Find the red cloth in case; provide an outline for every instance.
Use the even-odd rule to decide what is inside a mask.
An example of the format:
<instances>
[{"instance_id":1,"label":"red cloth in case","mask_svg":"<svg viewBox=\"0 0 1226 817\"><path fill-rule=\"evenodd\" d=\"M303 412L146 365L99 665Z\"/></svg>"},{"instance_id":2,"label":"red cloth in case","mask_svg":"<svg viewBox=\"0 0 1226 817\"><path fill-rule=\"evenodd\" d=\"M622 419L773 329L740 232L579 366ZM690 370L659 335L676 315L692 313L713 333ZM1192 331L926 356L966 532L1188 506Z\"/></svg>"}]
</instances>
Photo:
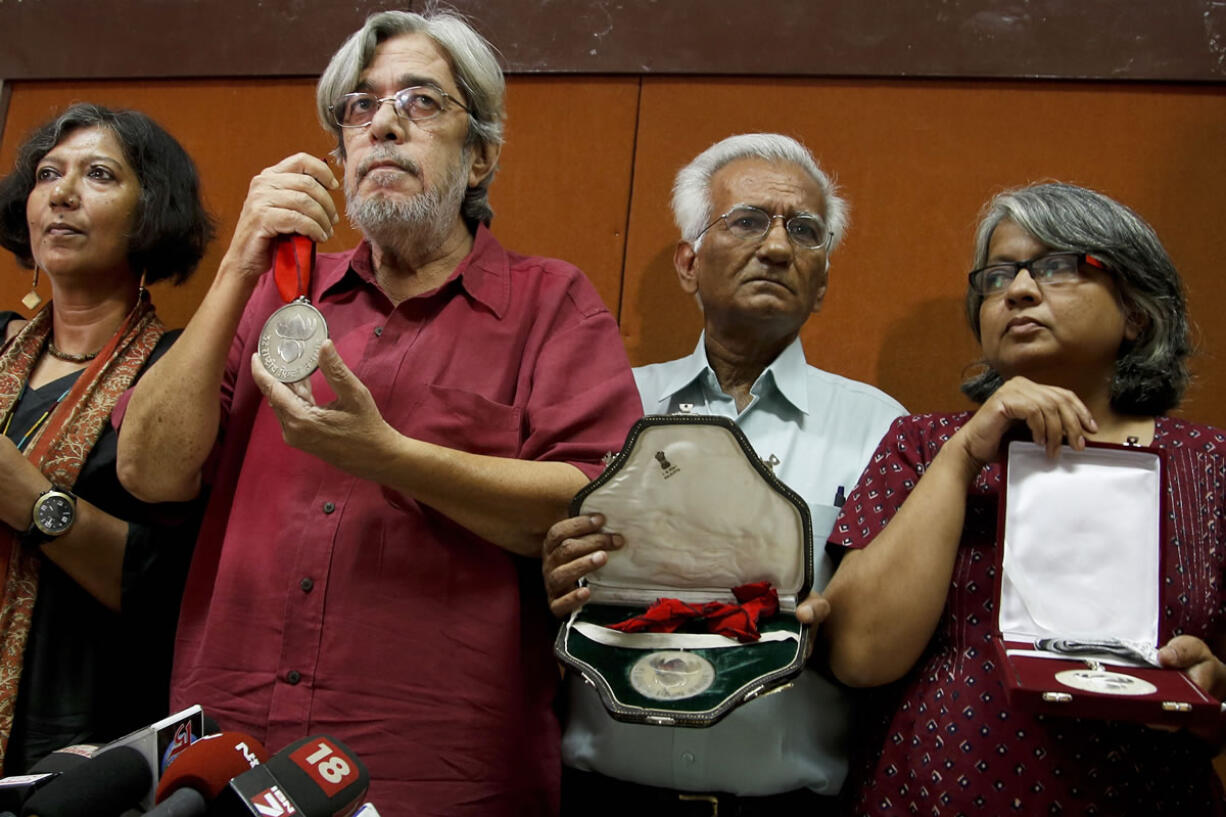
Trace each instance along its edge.
<instances>
[{"instance_id":1,"label":"red cloth in case","mask_svg":"<svg viewBox=\"0 0 1226 817\"><path fill-rule=\"evenodd\" d=\"M766 581L741 585L731 590L739 603L711 602L700 604L691 604L676 598L661 598L642 614L609 626L613 629L624 632L675 632L687 622L703 622L708 632L726 636L742 642L759 641L758 623L763 615L768 617L777 614L779 607L777 591Z\"/></svg>"}]
</instances>

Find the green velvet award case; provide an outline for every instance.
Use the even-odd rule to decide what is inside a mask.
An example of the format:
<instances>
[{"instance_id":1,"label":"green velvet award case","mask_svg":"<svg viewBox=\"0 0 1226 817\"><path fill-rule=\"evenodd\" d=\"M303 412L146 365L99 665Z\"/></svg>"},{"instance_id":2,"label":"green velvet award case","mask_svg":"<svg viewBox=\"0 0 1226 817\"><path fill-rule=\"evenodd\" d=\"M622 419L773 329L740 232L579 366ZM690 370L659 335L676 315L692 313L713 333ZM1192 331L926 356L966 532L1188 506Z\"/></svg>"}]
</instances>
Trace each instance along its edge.
<instances>
[{"instance_id":1,"label":"green velvet award case","mask_svg":"<svg viewBox=\"0 0 1226 817\"><path fill-rule=\"evenodd\" d=\"M597 689L606 708L618 720L668 726L708 727L741 704L783 686L802 671L810 649L810 631L795 619L795 605L807 595L813 579L811 523L807 503L775 477L732 421L722 417L683 414L642 418L631 430L622 450L596 479L577 494L571 506L572 515L604 514L607 531L623 535L626 545L609 553L609 562L587 576L591 599L561 626L554 649L558 659ZM622 633L605 626L638 615L662 596L699 604L714 601L736 603L730 588L766 580L779 592L779 613L759 621L760 641L746 643L691 627L675 633Z\"/></svg>"}]
</instances>

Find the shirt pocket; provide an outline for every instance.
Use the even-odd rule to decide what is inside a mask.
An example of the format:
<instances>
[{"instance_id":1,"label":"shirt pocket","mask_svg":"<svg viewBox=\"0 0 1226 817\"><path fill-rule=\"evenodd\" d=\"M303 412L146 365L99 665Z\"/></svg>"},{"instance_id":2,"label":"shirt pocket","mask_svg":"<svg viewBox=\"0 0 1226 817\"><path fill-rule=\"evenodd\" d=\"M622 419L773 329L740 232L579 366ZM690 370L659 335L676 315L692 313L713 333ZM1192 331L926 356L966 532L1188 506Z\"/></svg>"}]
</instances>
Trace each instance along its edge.
<instances>
[{"instance_id":1,"label":"shirt pocket","mask_svg":"<svg viewBox=\"0 0 1226 817\"><path fill-rule=\"evenodd\" d=\"M402 434L421 441L476 454L505 457L517 457L522 441L522 409L493 401L479 394L463 390L422 383L414 398L399 402L384 412L385 419Z\"/></svg>"},{"instance_id":2,"label":"shirt pocket","mask_svg":"<svg viewBox=\"0 0 1226 817\"><path fill-rule=\"evenodd\" d=\"M816 504L809 503L809 507L813 540L813 589L820 592L826 586L833 574L834 564L826 549L826 543L832 531L841 508L837 506Z\"/></svg>"}]
</instances>

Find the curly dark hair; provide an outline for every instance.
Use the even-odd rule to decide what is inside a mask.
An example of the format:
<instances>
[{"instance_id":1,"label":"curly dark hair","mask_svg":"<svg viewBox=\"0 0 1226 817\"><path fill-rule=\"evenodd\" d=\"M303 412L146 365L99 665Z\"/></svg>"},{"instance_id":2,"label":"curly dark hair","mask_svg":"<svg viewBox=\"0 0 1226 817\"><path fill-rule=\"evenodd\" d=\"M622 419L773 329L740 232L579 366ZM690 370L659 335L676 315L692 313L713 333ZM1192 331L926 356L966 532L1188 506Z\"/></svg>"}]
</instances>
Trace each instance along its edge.
<instances>
[{"instance_id":1,"label":"curly dark hair","mask_svg":"<svg viewBox=\"0 0 1226 817\"><path fill-rule=\"evenodd\" d=\"M1001 221L1010 220L1053 250L1089 253L1104 261L1111 270L1125 310L1144 316L1144 326L1137 340L1124 343L1119 351L1110 388L1111 404L1117 410L1132 414L1159 415L1177 407L1190 380L1187 361L1192 349L1185 296L1180 274L1151 226L1128 207L1096 191L1064 183L1046 182L997 194L985 207L976 234L974 267L982 267L987 261L992 232ZM962 384L962 391L973 400L982 404L1003 382L1001 376L982 360L979 371ZM984 298L971 286L966 293L966 314L977 340L980 336L979 310Z\"/></svg>"},{"instance_id":2,"label":"curly dark hair","mask_svg":"<svg viewBox=\"0 0 1226 817\"><path fill-rule=\"evenodd\" d=\"M144 273L147 284L171 278L176 285L186 280L195 269L214 234L214 222L201 201L199 179L194 162L174 137L143 113L130 110L112 110L96 104L77 103L34 131L18 149L13 171L0 180L0 245L12 252L23 266L34 267L26 214L26 202L35 185L36 168L45 156L71 132L88 128L105 128L114 134L139 181L140 194L136 224L129 246L129 260L133 269Z\"/></svg>"}]
</instances>

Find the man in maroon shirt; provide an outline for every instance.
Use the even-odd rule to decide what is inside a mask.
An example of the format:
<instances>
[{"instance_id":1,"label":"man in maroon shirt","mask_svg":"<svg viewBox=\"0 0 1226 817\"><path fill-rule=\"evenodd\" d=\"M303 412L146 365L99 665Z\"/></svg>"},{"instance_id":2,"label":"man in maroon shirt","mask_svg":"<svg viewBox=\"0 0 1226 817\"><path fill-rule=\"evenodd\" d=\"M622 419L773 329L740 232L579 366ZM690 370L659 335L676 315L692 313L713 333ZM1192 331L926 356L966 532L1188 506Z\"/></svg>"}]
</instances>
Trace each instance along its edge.
<instances>
[{"instance_id":1,"label":"man in maroon shirt","mask_svg":"<svg viewBox=\"0 0 1226 817\"><path fill-rule=\"evenodd\" d=\"M373 16L334 56L316 90L321 120L337 135L349 216L366 237L352 252L321 256L305 294L329 323L317 373L290 386L273 379L257 358L262 327L283 298L268 271L279 236L297 234L324 242L338 217L328 191L339 184L324 162L305 154L293 155L256 176L212 287L178 343L142 381L123 417L118 467L129 491L150 501L188 498L208 484L211 494L182 609L172 689L174 705L200 702L224 727L250 732L275 749L305 734L328 732L348 743L372 771L371 798L383 814L526 815L556 810L559 731L550 707L558 677L550 655L550 620L534 559L543 535L641 411L615 322L581 272L564 262L509 253L488 233L487 189L501 149L503 78L489 46L458 17L387 12Z\"/></svg>"}]
</instances>

